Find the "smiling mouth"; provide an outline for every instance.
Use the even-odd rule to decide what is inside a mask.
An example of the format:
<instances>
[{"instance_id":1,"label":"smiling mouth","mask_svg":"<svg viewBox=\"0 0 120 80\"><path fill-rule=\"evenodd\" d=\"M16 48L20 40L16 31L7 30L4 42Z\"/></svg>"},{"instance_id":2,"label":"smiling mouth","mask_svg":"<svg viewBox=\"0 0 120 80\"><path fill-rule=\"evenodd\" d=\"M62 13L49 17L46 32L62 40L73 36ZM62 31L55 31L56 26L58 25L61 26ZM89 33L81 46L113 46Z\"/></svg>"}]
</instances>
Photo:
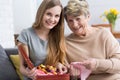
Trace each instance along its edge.
<instances>
[{"instance_id":1,"label":"smiling mouth","mask_svg":"<svg viewBox=\"0 0 120 80\"><path fill-rule=\"evenodd\" d=\"M52 22L46 21L47 24L51 26L55 24L55 22Z\"/></svg>"},{"instance_id":2,"label":"smiling mouth","mask_svg":"<svg viewBox=\"0 0 120 80\"><path fill-rule=\"evenodd\" d=\"M82 27L77 27L79 28L73 28L74 31L80 30Z\"/></svg>"}]
</instances>

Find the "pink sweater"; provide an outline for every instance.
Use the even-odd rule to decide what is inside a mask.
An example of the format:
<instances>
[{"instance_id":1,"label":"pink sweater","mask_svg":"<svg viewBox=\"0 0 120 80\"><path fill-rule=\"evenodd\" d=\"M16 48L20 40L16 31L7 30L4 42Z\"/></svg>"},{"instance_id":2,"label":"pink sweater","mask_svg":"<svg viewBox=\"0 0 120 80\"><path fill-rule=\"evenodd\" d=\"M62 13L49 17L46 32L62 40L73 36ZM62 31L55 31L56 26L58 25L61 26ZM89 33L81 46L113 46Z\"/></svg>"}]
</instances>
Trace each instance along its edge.
<instances>
[{"instance_id":1,"label":"pink sweater","mask_svg":"<svg viewBox=\"0 0 120 80\"><path fill-rule=\"evenodd\" d=\"M70 34L70 35L66 37L67 49L67 53L68 61L69 63L74 62L80 62L86 59L91 58L95 58L97 59L97 63L96 67L93 71L91 75L89 76L87 80L120 80L120 46L118 42L113 36L110 31L107 30L102 28L95 28L95 32L94 32L88 36L82 37L75 36L74 34Z\"/></svg>"}]
</instances>

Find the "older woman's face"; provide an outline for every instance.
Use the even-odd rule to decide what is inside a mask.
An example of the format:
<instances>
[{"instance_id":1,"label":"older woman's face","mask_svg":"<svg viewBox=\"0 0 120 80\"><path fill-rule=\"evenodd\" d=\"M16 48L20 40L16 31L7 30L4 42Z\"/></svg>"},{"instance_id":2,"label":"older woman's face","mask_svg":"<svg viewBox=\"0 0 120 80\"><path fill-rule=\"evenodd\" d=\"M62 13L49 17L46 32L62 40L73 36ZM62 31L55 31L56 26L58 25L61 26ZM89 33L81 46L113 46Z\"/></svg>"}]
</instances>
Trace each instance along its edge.
<instances>
[{"instance_id":1,"label":"older woman's face","mask_svg":"<svg viewBox=\"0 0 120 80\"><path fill-rule=\"evenodd\" d=\"M78 35L84 35L86 32L86 30L85 30L88 25L89 16L85 17L86 16L82 15L76 17L69 15L67 15L67 21L68 25L72 32Z\"/></svg>"}]
</instances>

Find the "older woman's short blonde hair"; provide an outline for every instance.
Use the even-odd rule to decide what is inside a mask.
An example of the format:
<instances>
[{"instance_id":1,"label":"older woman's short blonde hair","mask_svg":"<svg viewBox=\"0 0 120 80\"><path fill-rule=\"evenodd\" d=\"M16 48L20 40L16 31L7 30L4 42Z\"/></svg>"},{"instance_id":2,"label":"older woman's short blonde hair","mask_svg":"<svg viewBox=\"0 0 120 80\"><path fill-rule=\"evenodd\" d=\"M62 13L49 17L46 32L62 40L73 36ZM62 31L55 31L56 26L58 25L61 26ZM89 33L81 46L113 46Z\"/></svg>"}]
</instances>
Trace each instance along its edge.
<instances>
[{"instance_id":1,"label":"older woman's short blonde hair","mask_svg":"<svg viewBox=\"0 0 120 80\"><path fill-rule=\"evenodd\" d=\"M76 17L77 16L83 15L87 16L89 13L89 6L86 0L69 0L68 4L67 5L64 9L65 19L66 17L66 15L71 15Z\"/></svg>"}]
</instances>

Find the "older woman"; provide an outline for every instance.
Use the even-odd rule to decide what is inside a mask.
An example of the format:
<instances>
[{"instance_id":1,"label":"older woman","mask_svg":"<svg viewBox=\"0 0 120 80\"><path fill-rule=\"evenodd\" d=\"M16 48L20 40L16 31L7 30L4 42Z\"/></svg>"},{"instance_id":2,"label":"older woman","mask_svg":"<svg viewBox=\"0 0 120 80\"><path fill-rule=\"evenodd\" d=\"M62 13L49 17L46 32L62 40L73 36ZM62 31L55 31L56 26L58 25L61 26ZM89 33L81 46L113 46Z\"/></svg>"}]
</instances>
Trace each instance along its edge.
<instances>
[{"instance_id":1,"label":"older woman","mask_svg":"<svg viewBox=\"0 0 120 80\"><path fill-rule=\"evenodd\" d=\"M120 47L118 42L113 36L110 32L105 29L101 27L102 28L94 28L89 25L90 15L89 8L88 4L86 0L70 0L65 8L64 14L65 12L65 17L69 27L73 33L66 37L67 49L67 53L68 61L69 63L73 62L77 62L76 64L77 66L82 65L86 67L86 68L91 70L92 72L88 78L86 79L89 80L120 80ZM79 69L74 67L73 67L75 69ZM74 75L75 71L74 73L71 73ZM72 68L71 70L73 70ZM77 75L79 75L78 73Z\"/></svg>"}]
</instances>

